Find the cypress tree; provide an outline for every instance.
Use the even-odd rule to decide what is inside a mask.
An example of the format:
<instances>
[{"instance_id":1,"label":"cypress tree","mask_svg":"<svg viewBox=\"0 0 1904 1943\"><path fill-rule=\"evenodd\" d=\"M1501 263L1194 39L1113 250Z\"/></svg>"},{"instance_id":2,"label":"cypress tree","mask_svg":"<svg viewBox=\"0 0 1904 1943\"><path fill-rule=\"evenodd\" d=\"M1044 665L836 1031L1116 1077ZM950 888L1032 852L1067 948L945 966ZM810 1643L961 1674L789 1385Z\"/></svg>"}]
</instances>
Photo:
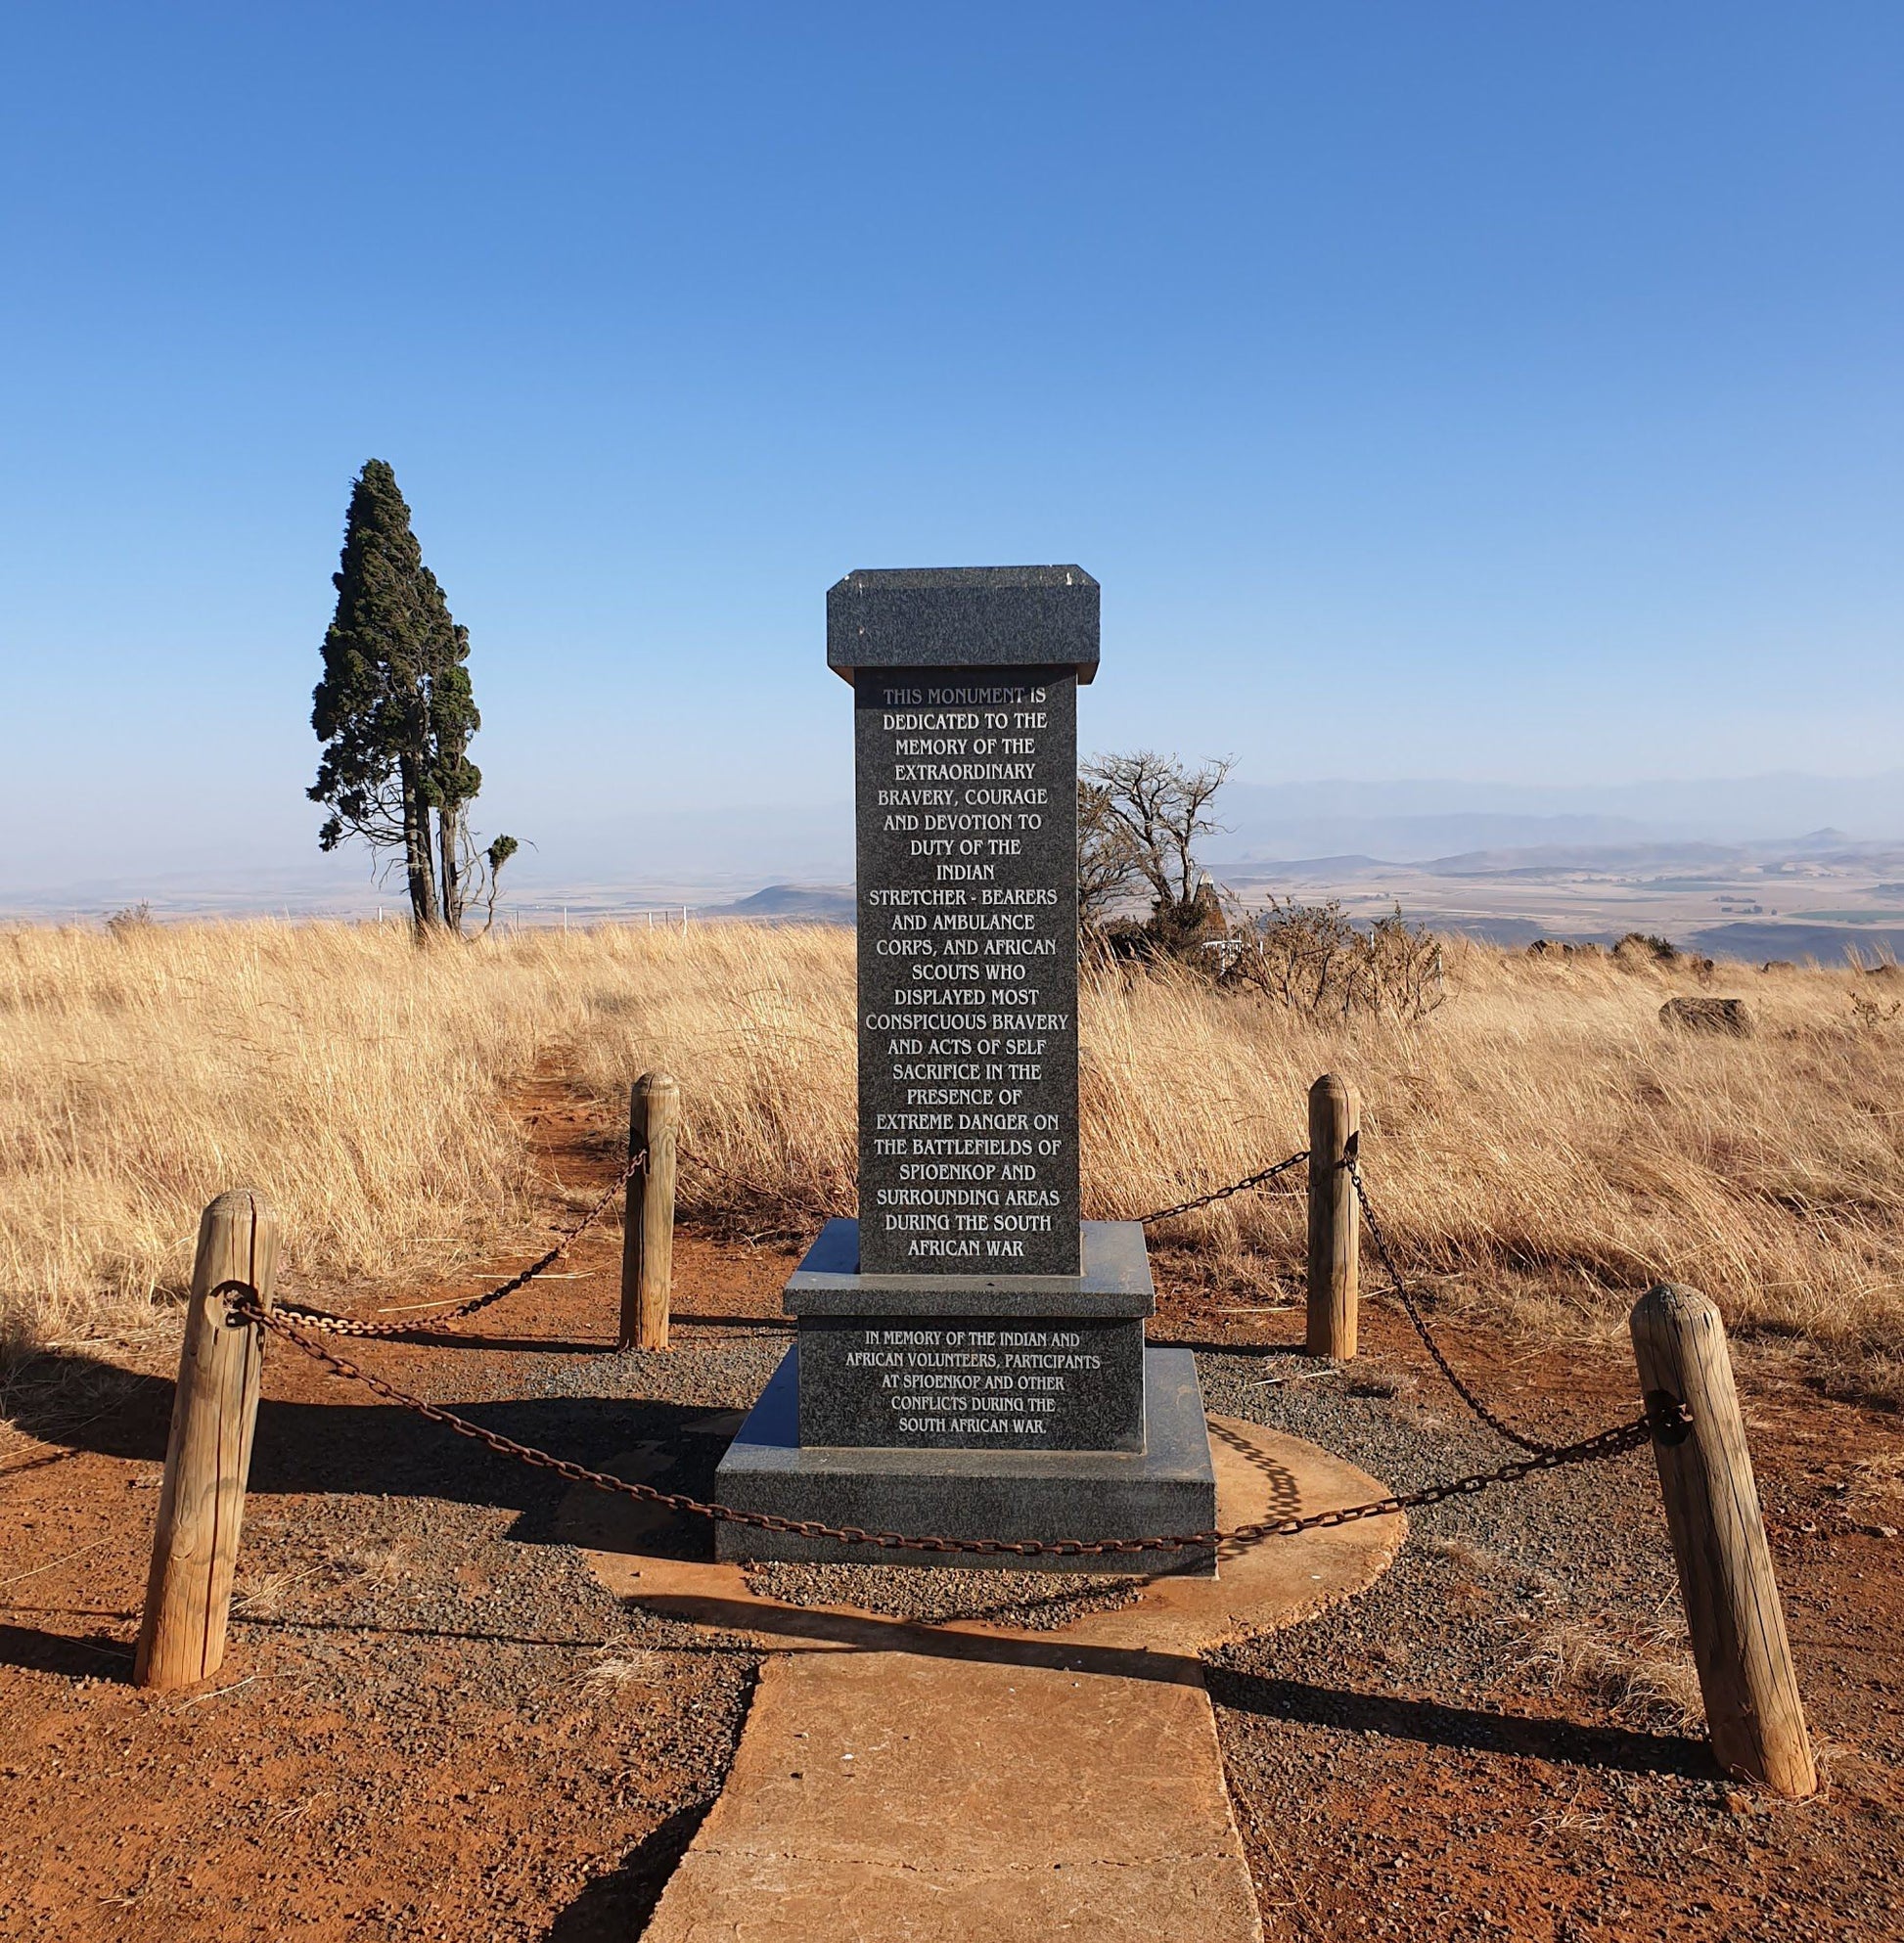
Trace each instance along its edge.
<instances>
[{"instance_id":1,"label":"cypress tree","mask_svg":"<svg viewBox=\"0 0 1904 1943\"><path fill-rule=\"evenodd\" d=\"M331 851L351 836L401 855L418 932L440 926L459 932L469 892L498 849L476 856L466 832L466 807L480 788L480 774L466 752L479 722L467 667L469 633L452 619L442 589L423 559L390 466L373 458L353 483L340 568L333 577L338 603L323 645L323 675L314 692L312 725L324 748L309 797L330 810L318 836L321 849Z\"/></svg>"}]
</instances>

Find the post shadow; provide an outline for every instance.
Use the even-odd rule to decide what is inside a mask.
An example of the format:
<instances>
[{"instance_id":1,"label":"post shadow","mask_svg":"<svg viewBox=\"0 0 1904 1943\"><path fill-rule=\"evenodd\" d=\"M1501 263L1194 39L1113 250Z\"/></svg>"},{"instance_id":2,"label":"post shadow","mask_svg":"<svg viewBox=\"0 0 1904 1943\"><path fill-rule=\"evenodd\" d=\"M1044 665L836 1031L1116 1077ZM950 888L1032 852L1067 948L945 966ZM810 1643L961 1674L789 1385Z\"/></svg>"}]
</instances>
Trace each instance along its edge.
<instances>
[{"instance_id":1,"label":"post shadow","mask_svg":"<svg viewBox=\"0 0 1904 1943\"><path fill-rule=\"evenodd\" d=\"M130 1461L163 1461L175 1387L172 1378L130 1372L99 1358L71 1350L47 1350L28 1360L11 1399L13 1423L35 1440L62 1448L9 1468L8 1472L36 1469L80 1451Z\"/></svg>"},{"instance_id":2,"label":"post shadow","mask_svg":"<svg viewBox=\"0 0 1904 1943\"><path fill-rule=\"evenodd\" d=\"M474 1350L506 1353L567 1355L605 1357L615 1352L615 1343L611 1335L594 1338L483 1335L460 1332L437 1333L418 1329L376 1339L381 1342L402 1347Z\"/></svg>"},{"instance_id":3,"label":"post shadow","mask_svg":"<svg viewBox=\"0 0 1904 1943\"><path fill-rule=\"evenodd\" d=\"M1681 1735L1642 1733L1612 1726L1590 1726L1554 1718L1506 1714L1435 1701L1331 1688L1207 1665L1204 1676L1214 1703L1262 1718L1471 1752L1490 1753L1584 1767L1712 1780L1721 1778L1707 1741Z\"/></svg>"},{"instance_id":4,"label":"post shadow","mask_svg":"<svg viewBox=\"0 0 1904 1943\"><path fill-rule=\"evenodd\" d=\"M102 1634L76 1635L0 1622L0 1664L70 1679L130 1679L135 1647L129 1642L119 1642Z\"/></svg>"},{"instance_id":5,"label":"post shadow","mask_svg":"<svg viewBox=\"0 0 1904 1943\"><path fill-rule=\"evenodd\" d=\"M295 1402L265 1398L259 1405L249 1485L250 1496L309 1494L425 1498L509 1510L518 1515L509 1537L526 1543L557 1543L556 1513L569 1486L551 1471L527 1468L395 1404ZM724 1440L695 1433L697 1424L728 1411L637 1398L572 1396L498 1400L442 1398L443 1408L519 1442L602 1470L633 1447L650 1445L669 1459L668 1469L644 1479L707 1498ZM22 1388L14 1417L20 1427L40 1440L123 1461L159 1463L164 1459L175 1386L170 1378L128 1372L81 1353L62 1351L35 1358L36 1377ZM665 1541L676 1556L707 1557L706 1533L684 1530ZM103 1411L94 1406L107 1393L113 1399Z\"/></svg>"},{"instance_id":6,"label":"post shadow","mask_svg":"<svg viewBox=\"0 0 1904 1943\"><path fill-rule=\"evenodd\" d=\"M726 1633L785 1639L787 1650L890 1651L952 1661L1045 1669L1174 1685L1196 1684L1204 1672L1197 1658L1177 1652L1067 1641L1062 1631L1035 1638L959 1630L954 1627L853 1610L784 1606L715 1594L640 1594L631 1601L647 1612Z\"/></svg>"}]
</instances>

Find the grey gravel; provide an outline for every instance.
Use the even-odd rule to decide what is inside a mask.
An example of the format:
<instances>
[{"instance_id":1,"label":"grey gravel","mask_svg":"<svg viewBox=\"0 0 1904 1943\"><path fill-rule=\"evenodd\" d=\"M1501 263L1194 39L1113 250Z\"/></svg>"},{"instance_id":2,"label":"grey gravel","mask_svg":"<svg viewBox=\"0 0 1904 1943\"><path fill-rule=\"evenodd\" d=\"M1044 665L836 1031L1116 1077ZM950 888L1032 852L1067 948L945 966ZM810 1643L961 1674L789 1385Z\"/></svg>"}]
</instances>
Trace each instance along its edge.
<instances>
[{"instance_id":1,"label":"grey gravel","mask_svg":"<svg viewBox=\"0 0 1904 1943\"><path fill-rule=\"evenodd\" d=\"M1235 1644L1206 1656L1235 1804L1272 1935L1639 1936L1772 1939L1891 1935L1896 1821L1863 1807L1815 1834L1823 1808L1775 1815L1712 1774L1692 1708L1638 1682L1584 1689L1562 1649L1586 1641L1611 1669L1645 1663L1687 1681L1683 1624L1649 1455L1643 1451L1419 1512L1394 1566L1363 1596L1300 1625ZM428 1676L445 1633L459 1638L458 1679L478 1683L530 1732L579 1684L713 1675L704 1713L674 1719L651 1752L641 1704L618 1710L612 1742L582 1763L574 1785L638 1789L651 1762L685 1776L656 1807L703 1804L719 1788L757 1661L742 1643L615 1603L553 1536L561 1486L409 1420L395 1447L340 1453L342 1475L321 1513L247 1548L254 1569L317 1568L277 1618L242 1622L296 1633L295 1657L313 1694L425 1756L448 1700ZM500 1382L460 1390L452 1358L431 1367L431 1394L511 1434L600 1467L644 1444L672 1456L657 1483L710 1497L725 1419L750 1405L788 1346L779 1330L682 1331L668 1355L528 1358ZM1429 1371L1376 1353L1337 1374L1293 1353L1226 1350L1199 1355L1207 1407L1338 1451L1398 1491L1497 1465L1514 1456ZM908 1619L986 1618L1033 1629L1128 1603L1140 1582L927 1567L772 1564L749 1569L754 1590L797 1604L838 1604ZM1555 1440L1598 1429L1620 1410L1560 1397L1518 1422ZM369 1688L341 1634L378 1628L380 1676ZM707 1527L684 1518L658 1539L684 1556L710 1557ZM379 1498L365 1487L403 1463L404 1497ZM1505 1906L1508 1878L1539 1886L1539 1908ZM417 1569L392 1580L382 1559L421 1547ZM340 1802L334 1835L373 1807Z\"/></svg>"},{"instance_id":2,"label":"grey gravel","mask_svg":"<svg viewBox=\"0 0 1904 1943\"><path fill-rule=\"evenodd\" d=\"M1709 1763L1652 1457L1645 1450L1417 1512L1397 1561L1367 1593L1303 1624L1231 1645L1205 1657L1233 1794L1271 1935L1659 1937L1756 1940L1894 1936L1897 1815L1864 1787L1860 1801L1791 1808L1725 1782ZM1294 1354L1200 1356L1208 1407L1293 1433L1345 1456L1398 1491L1501 1464L1517 1453L1471 1418L1434 1373L1375 1356L1341 1380L1273 1381L1322 1367ZM1622 1407L1562 1396L1506 1408L1510 1421L1553 1442L1572 1439L1618 1420ZM1896 1717L1868 1716L1871 1755L1896 1759ZM1580 1677L1582 1644L1601 1681Z\"/></svg>"},{"instance_id":3,"label":"grey gravel","mask_svg":"<svg viewBox=\"0 0 1904 1943\"><path fill-rule=\"evenodd\" d=\"M801 1606L846 1604L887 1616L931 1623L953 1620L979 1620L1026 1630L1057 1630L1087 1614L1117 1609L1137 1601L1145 1581L1131 1576L1016 1571L974 1570L929 1566L802 1563L771 1561L746 1567L747 1582L755 1593Z\"/></svg>"}]
</instances>

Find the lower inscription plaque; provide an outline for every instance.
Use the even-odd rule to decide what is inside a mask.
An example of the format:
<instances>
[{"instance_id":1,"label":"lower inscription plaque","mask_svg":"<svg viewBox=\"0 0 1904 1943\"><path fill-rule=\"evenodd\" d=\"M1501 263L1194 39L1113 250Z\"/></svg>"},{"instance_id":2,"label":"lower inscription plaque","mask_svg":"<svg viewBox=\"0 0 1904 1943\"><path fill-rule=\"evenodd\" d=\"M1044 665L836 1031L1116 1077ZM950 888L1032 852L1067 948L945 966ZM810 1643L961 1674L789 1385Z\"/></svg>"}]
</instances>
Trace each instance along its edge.
<instances>
[{"instance_id":1,"label":"lower inscription plaque","mask_svg":"<svg viewBox=\"0 0 1904 1943\"><path fill-rule=\"evenodd\" d=\"M1143 1321L1127 1320L808 1316L801 1319L799 1340L799 1434L801 1445L942 1450L976 1448L1133 1451L1144 1448Z\"/></svg>"}]
</instances>

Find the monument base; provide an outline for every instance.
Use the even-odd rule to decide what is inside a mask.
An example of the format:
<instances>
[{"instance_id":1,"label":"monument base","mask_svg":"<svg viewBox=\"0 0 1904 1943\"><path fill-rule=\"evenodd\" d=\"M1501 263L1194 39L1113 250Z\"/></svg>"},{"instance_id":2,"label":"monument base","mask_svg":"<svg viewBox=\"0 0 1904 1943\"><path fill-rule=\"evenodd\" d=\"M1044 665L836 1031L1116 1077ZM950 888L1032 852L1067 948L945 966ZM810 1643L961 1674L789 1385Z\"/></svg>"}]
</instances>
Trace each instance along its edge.
<instances>
[{"instance_id":1,"label":"monument base","mask_svg":"<svg viewBox=\"0 0 1904 1943\"><path fill-rule=\"evenodd\" d=\"M1142 1452L956 1450L938 1451L801 1446L798 1440L797 1347L784 1359L717 1469L716 1500L739 1509L834 1525L959 1538L1044 1539L1134 1538L1210 1529L1216 1522L1216 1481L1193 1353L1189 1349L1148 1348L1143 1352L1148 1447ZM717 1557L724 1560L779 1559L1214 1577L1217 1563L1212 1549L1166 1551L1104 1558L920 1553L807 1538L722 1521L715 1525Z\"/></svg>"}]
</instances>

